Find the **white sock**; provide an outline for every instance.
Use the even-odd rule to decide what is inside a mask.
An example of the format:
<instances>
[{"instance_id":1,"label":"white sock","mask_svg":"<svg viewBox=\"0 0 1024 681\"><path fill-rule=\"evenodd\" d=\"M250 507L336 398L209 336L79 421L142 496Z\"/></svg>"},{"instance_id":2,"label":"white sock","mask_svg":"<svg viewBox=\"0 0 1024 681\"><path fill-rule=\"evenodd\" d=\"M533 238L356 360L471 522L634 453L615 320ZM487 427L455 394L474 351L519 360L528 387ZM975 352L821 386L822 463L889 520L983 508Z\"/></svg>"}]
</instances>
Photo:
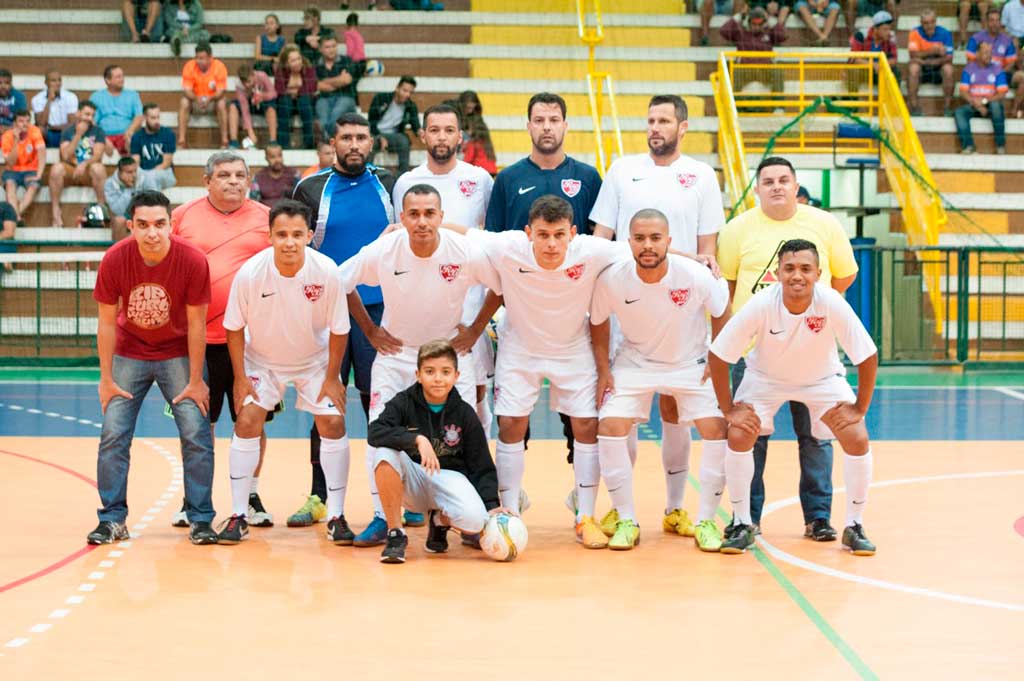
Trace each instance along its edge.
<instances>
[{"instance_id":1,"label":"white sock","mask_svg":"<svg viewBox=\"0 0 1024 681\"><path fill-rule=\"evenodd\" d=\"M844 462L844 476L847 502L846 509L846 527L862 523L863 512L867 499L869 485L872 479L873 459L870 448L864 455L859 456L845 455Z\"/></svg>"},{"instance_id":2,"label":"white sock","mask_svg":"<svg viewBox=\"0 0 1024 681\"><path fill-rule=\"evenodd\" d=\"M243 438L233 435L230 448L229 473L232 495L232 515L247 516L248 510L248 496L252 478L259 461L260 438Z\"/></svg>"},{"instance_id":3,"label":"white sock","mask_svg":"<svg viewBox=\"0 0 1024 681\"><path fill-rule=\"evenodd\" d=\"M690 428L686 425L669 423L663 423L662 457L666 483L666 510L670 511L676 508L682 508L688 475L691 444Z\"/></svg>"},{"instance_id":4,"label":"white sock","mask_svg":"<svg viewBox=\"0 0 1024 681\"><path fill-rule=\"evenodd\" d=\"M727 444L727 440L704 440L699 475L701 487L697 521L714 520L726 482L725 463Z\"/></svg>"},{"instance_id":5,"label":"white sock","mask_svg":"<svg viewBox=\"0 0 1024 681\"><path fill-rule=\"evenodd\" d=\"M477 402L476 407L476 412L484 430L485 436L489 439L491 434L493 417L490 404L485 392L483 400Z\"/></svg>"},{"instance_id":6,"label":"white sock","mask_svg":"<svg viewBox=\"0 0 1024 681\"><path fill-rule=\"evenodd\" d=\"M613 507L617 510L620 519L636 520L633 495L633 470L629 460L627 441L628 437L614 437L598 436L598 446L600 458L600 469L610 496Z\"/></svg>"},{"instance_id":7,"label":"white sock","mask_svg":"<svg viewBox=\"0 0 1024 681\"><path fill-rule=\"evenodd\" d=\"M321 436L321 463L324 473L328 492L327 507L328 520L343 515L346 495L350 461L350 455L349 440L347 436L337 439L329 439Z\"/></svg>"},{"instance_id":8,"label":"white sock","mask_svg":"<svg viewBox=\"0 0 1024 681\"><path fill-rule=\"evenodd\" d=\"M597 494L601 477L601 468L598 443L587 444L574 441L574 460L573 465L577 494L577 523L584 516L593 516L595 512Z\"/></svg>"},{"instance_id":9,"label":"white sock","mask_svg":"<svg viewBox=\"0 0 1024 681\"><path fill-rule=\"evenodd\" d=\"M638 425L634 424L630 431L629 435L627 437L627 448L631 465L634 466L637 458L638 444Z\"/></svg>"},{"instance_id":10,"label":"white sock","mask_svg":"<svg viewBox=\"0 0 1024 681\"><path fill-rule=\"evenodd\" d=\"M495 462L498 476L499 496L502 506L517 513L520 511L519 506L520 495L525 467L525 449L523 440L513 443L505 443L499 440L496 446Z\"/></svg>"},{"instance_id":11,"label":"white sock","mask_svg":"<svg viewBox=\"0 0 1024 681\"><path fill-rule=\"evenodd\" d=\"M249 492L250 495L258 494L258 490L259 478L255 476L253 478L252 476Z\"/></svg>"},{"instance_id":12,"label":"white sock","mask_svg":"<svg viewBox=\"0 0 1024 681\"><path fill-rule=\"evenodd\" d=\"M727 446L725 458L725 473L734 515L737 523L747 525L753 524L750 513L750 492L754 469L752 449L744 452L736 452Z\"/></svg>"},{"instance_id":13,"label":"white sock","mask_svg":"<svg viewBox=\"0 0 1024 681\"><path fill-rule=\"evenodd\" d=\"M380 500L375 480L374 463L376 455L376 448L368 445L365 458L371 495L371 500L374 511L374 516L384 519L385 515Z\"/></svg>"}]
</instances>

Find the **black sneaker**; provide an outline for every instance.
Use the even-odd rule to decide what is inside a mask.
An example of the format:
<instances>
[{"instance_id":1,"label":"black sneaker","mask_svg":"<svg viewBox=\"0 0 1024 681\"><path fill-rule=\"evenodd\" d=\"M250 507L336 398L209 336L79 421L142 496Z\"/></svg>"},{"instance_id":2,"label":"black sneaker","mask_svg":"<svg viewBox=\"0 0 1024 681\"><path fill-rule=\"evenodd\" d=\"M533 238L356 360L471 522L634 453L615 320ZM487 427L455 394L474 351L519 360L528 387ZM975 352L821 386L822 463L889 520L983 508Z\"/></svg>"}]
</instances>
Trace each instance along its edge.
<instances>
[{"instance_id":1,"label":"black sneaker","mask_svg":"<svg viewBox=\"0 0 1024 681\"><path fill-rule=\"evenodd\" d=\"M820 542L836 541L837 537L837 532L830 524L828 520L824 518L817 518L805 526L805 537Z\"/></svg>"},{"instance_id":2,"label":"black sneaker","mask_svg":"<svg viewBox=\"0 0 1024 681\"><path fill-rule=\"evenodd\" d=\"M436 510L429 511L428 528L428 534L425 545L426 551L430 553L446 553L449 547L447 537L447 533L451 527L437 524L437 518L441 513Z\"/></svg>"},{"instance_id":3,"label":"black sneaker","mask_svg":"<svg viewBox=\"0 0 1024 681\"><path fill-rule=\"evenodd\" d=\"M480 542L481 534L479 533L463 533L461 536L461 544L477 550L483 550Z\"/></svg>"},{"instance_id":4,"label":"black sneaker","mask_svg":"<svg viewBox=\"0 0 1024 681\"><path fill-rule=\"evenodd\" d=\"M95 529L87 535L87 544L94 545L108 544L117 541L126 540L130 538L129 532L125 524L112 521L101 521Z\"/></svg>"},{"instance_id":5,"label":"black sneaker","mask_svg":"<svg viewBox=\"0 0 1024 681\"><path fill-rule=\"evenodd\" d=\"M730 526L732 529L730 534L724 537L720 550L721 553L730 554L739 554L744 552L755 544L755 534L751 525L737 524Z\"/></svg>"},{"instance_id":6,"label":"black sneaker","mask_svg":"<svg viewBox=\"0 0 1024 681\"><path fill-rule=\"evenodd\" d=\"M381 555L380 562L385 563L405 563L405 553L408 543L408 536L401 530L396 528L390 530L387 535L385 547Z\"/></svg>"},{"instance_id":7,"label":"black sneaker","mask_svg":"<svg viewBox=\"0 0 1024 681\"><path fill-rule=\"evenodd\" d=\"M250 526L255 527L265 528L274 527L273 516L265 509L259 496L257 493L250 493L248 503L248 517Z\"/></svg>"},{"instance_id":8,"label":"black sneaker","mask_svg":"<svg viewBox=\"0 0 1024 681\"><path fill-rule=\"evenodd\" d=\"M850 549L853 555L862 556L873 556L876 552L876 547L866 536L863 528L858 522L853 525L845 528L842 537L842 545Z\"/></svg>"},{"instance_id":9,"label":"black sneaker","mask_svg":"<svg viewBox=\"0 0 1024 681\"><path fill-rule=\"evenodd\" d=\"M222 544L231 545L237 544L248 538L248 523L245 517L240 515L233 515L222 524L222 528L218 536L218 543Z\"/></svg>"},{"instance_id":10,"label":"black sneaker","mask_svg":"<svg viewBox=\"0 0 1024 681\"><path fill-rule=\"evenodd\" d=\"M327 538L335 544L347 546L353 545L355 535L344 516L343 515L330 519L327 524Z\"/></svg>"},{"instance_id":11,"label":"black sneaker","mask_svg":"<svg viewBox=\"0 0 1024 681\"><path fill-rule=\"evenodd\" d=\"M197 545L208 545L218 543L218 535L213 529L210 522L203 521L198 521L191 524L189 536L191 543Z\"/></svg>"}]
</instances>

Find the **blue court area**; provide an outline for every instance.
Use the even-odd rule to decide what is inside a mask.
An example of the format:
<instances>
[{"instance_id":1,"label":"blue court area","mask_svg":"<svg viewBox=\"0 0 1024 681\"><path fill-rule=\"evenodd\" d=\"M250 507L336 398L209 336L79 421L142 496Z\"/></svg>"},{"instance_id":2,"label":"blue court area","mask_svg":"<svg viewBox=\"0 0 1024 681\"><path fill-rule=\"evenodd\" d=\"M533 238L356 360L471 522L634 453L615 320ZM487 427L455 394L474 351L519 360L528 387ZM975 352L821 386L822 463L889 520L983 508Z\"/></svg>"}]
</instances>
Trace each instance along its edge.
<instances>
[{"instance_id":1,"label":"blue court area","mask_svg":"<svg viewBox=\"0 0 1024 681\"><path fill-rule=\"evenodd\" d=\"M869 431L874 440L1005 440L1024 441L1024 386L973 386L967 387L886 385L878 387L868 419ZM0 386L0 436L98 436L97 424L102 421L95 384L86 382L3 382ZM164 414L164 400L154 384L144 404L135 434L145 437L175 437L174 421ZM312 416L294 409L295 392L289 388L285 411L277 415L268 428L269 437L290 438L307 438ZM562 439L562 425L557 414L550 412L546 389L532 418L532 439ZM366 438L366 424L357 394L350 389L348 411L349 435L354 438ZM789 411L784 406L776 417L776 439L794 439ZM649 424L641 429L641 439L660 439L662 427L654 406ZM222 437L230 433L230 420L226 413L221 417Z\"/></svg>"}]
</instances>

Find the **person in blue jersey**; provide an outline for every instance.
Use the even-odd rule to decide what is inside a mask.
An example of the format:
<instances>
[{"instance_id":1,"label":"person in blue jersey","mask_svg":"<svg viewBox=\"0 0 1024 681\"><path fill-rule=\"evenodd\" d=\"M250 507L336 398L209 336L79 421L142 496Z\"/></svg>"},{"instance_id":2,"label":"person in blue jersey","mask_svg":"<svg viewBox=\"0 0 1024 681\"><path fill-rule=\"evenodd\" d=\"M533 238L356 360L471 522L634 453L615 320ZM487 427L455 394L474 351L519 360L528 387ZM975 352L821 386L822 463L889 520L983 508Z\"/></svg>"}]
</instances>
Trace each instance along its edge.
<instances>
[{"instance_id":1,"label":"person in blue jersey","mask_svg":"<svg viewBox=\"0 0 1024 681\"><path fill-rule=\"evenodd\" d=\"M339 265L376 239L387 226L395 221L391 198L395 178L390 172L367 162L373 144L368 120L358 113L347 113L339 116L333 141L336 153L335 165L303 178L295 187L293 197L311 208L314 234L311 246L333 259ZM354 323L341 369L341 375L346 381L350 370L354 370L356 387L360 394L364 412L369 414L370 394L370 372L376 353L377 340L367 338ZM312 487L307 501L288 521L289 526L305 526L326 519L327 488L320 460L320 436L314 425L311 434ZM367 312L379 329L384 307L380 287L359 286L358 290ZM423 524L422 516L410 518L414 523Z\"/></svg>"}]
</instances>

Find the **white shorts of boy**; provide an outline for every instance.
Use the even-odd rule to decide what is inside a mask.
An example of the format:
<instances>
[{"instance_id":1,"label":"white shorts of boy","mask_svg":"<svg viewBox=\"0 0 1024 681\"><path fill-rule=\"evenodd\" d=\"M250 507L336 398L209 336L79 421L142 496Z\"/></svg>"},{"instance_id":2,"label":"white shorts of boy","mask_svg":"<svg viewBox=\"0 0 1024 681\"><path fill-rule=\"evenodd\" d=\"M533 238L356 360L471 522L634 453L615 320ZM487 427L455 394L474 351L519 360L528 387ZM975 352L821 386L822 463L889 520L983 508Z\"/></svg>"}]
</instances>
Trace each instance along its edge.
<instances>
[{"instance_id":1,"label":"white shorts of boy","mask_svg":"<svg viewBox=\"0 0 1024 681\"><path fill-rule=\"evenodd\" d=\"M687 423L695 420L722 416L711 381L701 382L706 365L704 361L694 362L669 369L663 366L654 366L620 354L613 363L612 372L615 390L604 400L599 414L600 418L630 418L642 422L648 421L653 397L656 393L675 398L681 423Z\"/></svg>"},{"instance_id":2,"label":"white shorts of boy","mask_svg":"<svg viewBox=\"0 0 1024 681\"><path fill-rule=\"evenodd\" d=\"M457 471L443 470L430 474L421 465L416 463L404 452L382 447L375 450L374 471L384 461L398 472L403 484L403 495L402 504L405 509L419 513L426 513L432 510L438 510L450 520L453 527L471 533L478 533L484 528L489 514L477 491L465 475Z\"/></svg>"},{"instance_id":3,"label":"white shorts of boy","mask_svg":"<svg viewBox=\"0 0 1024 681\"><path fill-rule=\"evenodd\" d=\"M588 350L570 358L551 359L534 356L519 350L506 343L498 350L495 375L495 404L494 413L498 416L521 417L530 415L535 407L545 378L550 384L550 409L577 418L597 417L596 390L597 372L592 353Z\"/></svg>"},{"instance_id":4,"label":"white shorts of boy","mask_svg":"<svg viewBox=\"0 0 1024 681\"><path fill-rule=\"evenodd\" d=\"M283 400L288 383L293 383L297 393L295 405L297 409L317 415L341 415L327 396L318 402L317 398L322 388L326 376L327 362L319 364L296 368L275 368L265 367L247 357L244 361L246 373L257 395L255 400L250 396L246 398L245 404L253 403L268 411L273 411L277 404Z\"/></svg>"},{"instance_id":5,"label":"white shorts of boy","mask_svg":"<svg viewBox=\"0 0 1024 681\"><path fill-rule=\"evenodd\" d=\"M753 407L761 422L761 435L770 435L774 430L773 417L783 403L790 401L800 402L807 406L811 422L812 435L819 440L832 440L835 434L820 420L823 414L840 402L854 403L857 399L845 376L837 375L831 376L811 385L795 386L771 380L753 371L748 367L734 397L734 402L747 402Z\"/></svg>"},{"instance_id":6,"label":"white shorts of boy","mask_svg":"<svg viewBox=\"0 0 1024 681\"><path fill-rule=\"evenodd\" d=\"M386 403L396 395L416 383L416 375L418 348L403 347L399 353L392 355L377 354L371 369L371 391L369 421L375 420L383 411ZM455 386L463 400L475 408L476 400L476 371L472 355L461 355L459 359L460 374Z\"/></svg>"}]
</instances>

